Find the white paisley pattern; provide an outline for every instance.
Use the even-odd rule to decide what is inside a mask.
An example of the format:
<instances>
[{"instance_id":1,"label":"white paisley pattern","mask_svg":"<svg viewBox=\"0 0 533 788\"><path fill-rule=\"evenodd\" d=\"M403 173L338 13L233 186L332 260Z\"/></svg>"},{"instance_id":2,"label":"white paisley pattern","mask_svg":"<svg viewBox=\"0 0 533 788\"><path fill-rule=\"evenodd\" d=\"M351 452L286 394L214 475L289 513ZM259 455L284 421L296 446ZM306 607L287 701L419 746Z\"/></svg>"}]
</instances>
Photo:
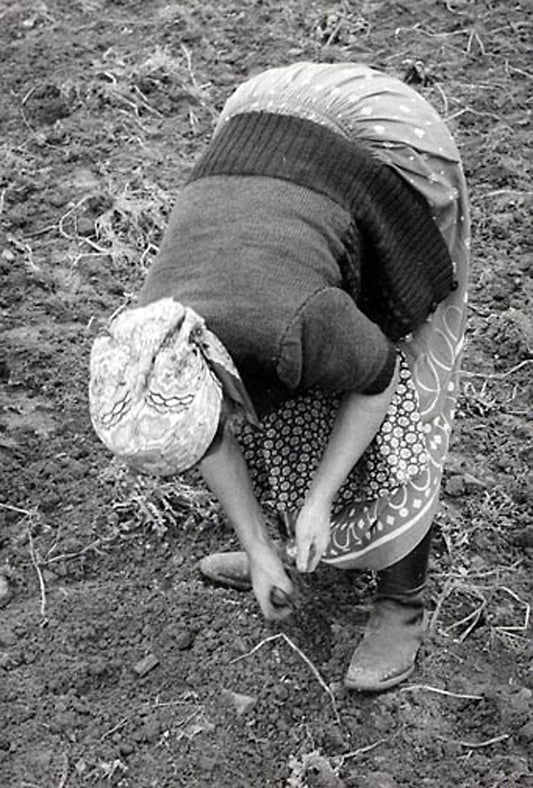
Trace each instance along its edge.
<instances>
[{"instance_id":1,"label":"white paisley pattern","mask_svg":"<svg viewBox=\"0 0 533 788\"><path fill-rule=\"evenodd\" d=\"M382 161L392 167L427 199L436 223L449 248L458 286L421 327L399 344L409 376L402 375L397 396L403 400L403 407L388 416L375 440L339 494L331 530L331 542L323 560L338 567L382 569L401 559L421 540L429 528L437 507L443 465L452 429L465 322L470 236L467 192L459 154L450 134L437 112L415 90L393 78L363 66L352 64L299 64L263 72L242 85L226 103L218 128L236 114L257 110L289 114L314 120L339 132L350 139L364 141ZM297 406L289 419L282 409L271 417L264 433L270 472L264 466L265 453L259 462L250 444L244 443L256 482L263 491L264 502L279 509L296 507L306 484L306 469L316 463L327 439L336 404L335 399L309 394L304 410ZM408 416L411 386L417 393L418 426ZM271 462L277 438L291 434L292 444L279 445L281 462ZM417 454L413 447L422 445L416 437L413 444L404 444L413 429L423 431L424 445ZM402 428L402 441L394 446L389 429ZM392 424L400 412L405 422ZM401 454L410 445L409 456ZM398 471L407 471L403 480Z\"/></svg>"}]
</instances>

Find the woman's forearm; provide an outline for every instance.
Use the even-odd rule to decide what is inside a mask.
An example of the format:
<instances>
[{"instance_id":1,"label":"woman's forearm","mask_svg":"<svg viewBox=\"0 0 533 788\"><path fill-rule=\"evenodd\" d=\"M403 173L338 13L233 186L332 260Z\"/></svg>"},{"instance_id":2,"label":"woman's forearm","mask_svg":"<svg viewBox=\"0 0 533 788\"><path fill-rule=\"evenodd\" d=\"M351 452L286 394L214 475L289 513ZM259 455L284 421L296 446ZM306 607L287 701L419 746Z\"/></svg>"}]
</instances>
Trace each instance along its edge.
<instances>
[{"instance_id":1,"label":"woman's forearm","mask_svg":"<svg viewBox=\"0 0 533 788\"><path fill-rule=\"evenodd\" d=\"M307 495L307 502L311 504L315 501L331 503L350 472L373 439L385 417L395 390L398 378L398 365L389 385L383 392L373 395L367 395L351 392L344 395L339 408L329 440L314 477Z\"/></svg>"},{"instance_id":2,"label":"woman's forearm","mask_svg":"<svg viewBox=\"0 0 533 788\"><path fill-rule=\"evenodd\" d=\"M268 542L268 537L262 513L253 491L246 464L236 440L229 430L224 430L222 438L213 449L201 462L199 468L204 480L221 504L243 548L249 553L260 542Z\"/></svg>"},{"instance_id":3,"label":"woman's forearm","mask_svg":"<svg viewBox=\"0 0 533 788\"><path fill-rule=\"evenodd\" d=\"M268 536L262 513L253 491L246 464L236 440L229 429L225 429L221 438L200 463L200 470L206 482L219 500L242 545L248 556L251 583L257 600L264 615L271 620L280 620L290 615L293 586L273 545Z\"/></svg>"}]
</instances>

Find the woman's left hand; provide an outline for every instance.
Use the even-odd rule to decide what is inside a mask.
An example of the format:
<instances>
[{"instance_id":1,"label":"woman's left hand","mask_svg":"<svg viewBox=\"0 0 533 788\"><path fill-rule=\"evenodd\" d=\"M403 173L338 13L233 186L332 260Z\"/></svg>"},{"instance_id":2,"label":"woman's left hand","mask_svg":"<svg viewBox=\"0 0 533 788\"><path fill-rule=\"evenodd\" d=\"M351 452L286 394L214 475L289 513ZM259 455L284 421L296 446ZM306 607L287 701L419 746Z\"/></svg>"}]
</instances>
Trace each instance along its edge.
<instances>
[{"instance_id":1,"label":"woman's left hand","mask_svg":"<svg viewBox=\"0 0 533 788\"><path fill-rule=\"evenodd\" d=\"M327 548L330 540L331 506L328 500L315 502L307 501L302 508L297 518L295 527L296 543L296 561L297 569L301 572L313 572L317 566Z\"/></svg>"}]
</instances>

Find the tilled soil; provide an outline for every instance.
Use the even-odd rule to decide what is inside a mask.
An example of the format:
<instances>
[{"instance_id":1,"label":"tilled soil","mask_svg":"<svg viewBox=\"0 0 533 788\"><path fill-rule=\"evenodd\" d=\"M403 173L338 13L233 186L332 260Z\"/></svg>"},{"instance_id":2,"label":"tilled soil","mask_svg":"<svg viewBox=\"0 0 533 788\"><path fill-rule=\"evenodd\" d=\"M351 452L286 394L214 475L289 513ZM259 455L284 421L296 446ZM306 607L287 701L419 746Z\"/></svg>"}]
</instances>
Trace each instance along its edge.
<instances>
[{"instance_id":1,"label":"tilled soil","mask_svg":"<svg viewBox=\"0 0 533 788\"><path fill-rule=\"evenodd\" d=\"M533 353L532 262L529 231L531 65L526 54L532 7L524 1L307 2L303 0L190 2L111 0L27 0L0 4L1 111L0 254L2 329L0 344L0 721L0 784L16 788L73 788L77 786L258 786L382 788L417 786L511 787L532 785L533 681L529 620L533 547L531 385ZM280 627L263 622L252 595L208 586L200 577L196 562L208 550L232 548L234 540L217 507L194 477L174 485L136 479L112 461L91 430L87 409L88 354L94 334L112 312L131 299L155 253L177 189L205 145L224 100L246 75L264 68L304 59L336 62L354 59L410 78L447 119L461 149L470 188L474 229L471 306L460 404L438 519L428 594L431 628L416 674L403 686L378 697L347 693L341 680L363 626L372 590L372 576L326 569L300 581L302 602L294 619Z\"/></svg>"}]
</instances>

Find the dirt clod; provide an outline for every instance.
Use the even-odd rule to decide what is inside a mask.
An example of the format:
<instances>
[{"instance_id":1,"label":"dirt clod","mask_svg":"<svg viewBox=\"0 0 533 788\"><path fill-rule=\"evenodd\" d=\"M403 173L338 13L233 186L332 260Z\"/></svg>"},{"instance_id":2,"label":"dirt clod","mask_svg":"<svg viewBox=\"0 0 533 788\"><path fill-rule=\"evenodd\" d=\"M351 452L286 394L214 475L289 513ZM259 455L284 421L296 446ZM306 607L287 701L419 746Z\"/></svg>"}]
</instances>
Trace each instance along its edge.
<instances>
[{"instance_id":1,"label":"dirt clod","mask_svg":"<svg viewBox=\"0 0 533 788\"><path fill-rule=\"evenodd\" d=\"M247 714L254 708L257 703L257 698L232 691L224 688L221 692L221 697L225 703L232 707L236 712L237 716L242 716Z\"/></svg>"},{"instance_id":2,"label":"dirt clod","mask_svg":"<svg viewBox=\"0 0 533 788\"><path fill-rule=\"evenodd\" d=\"M454 498L462 496L466 491L465 476L461 475L455 475L448 479L445 486L446 492L449 496Z\"/></svg>"},{"instance_id":3,"label":"dirt clod","mask_svg":"<svg viewBox=\"0 0 533 788\"><path fill-rule=\"evenodd\" d=\"M375 771L364 776L358 783L358 788L398 788L398 783L391 774L381 771Z\"/></svg>"},{"instance_id":4,"label":"dirt clod","mask_svg":"<svg viewBox=\"0 0 533 788\"><path fill-rule=\"evenodd\" d=\"M11 629L0 626L0 648L7 648L14 645L17 641L17 637L14 631Z\"/></svg>"},{"instance_id":5,"label":"dirt clod","mask_svg":"<svg viewBox=\"0 0 533 788\"><path fill-rule=\"evenodd\" d=\"M159 659L153 654L149 654L135 664L133 668L136 674L142 677L144 676L154 669L159 663Z\"/></svg>"},{"instance_id":6,"label":"dirt clod","mask_svg":"<svg viewBox=\"0 0 533 788\"><path fill-rule=\"evenodd\" d=\"M0 574L0 608L8 603L12 595L11 588L7 578L4 575Z\"/></svg>"},{"instance_id":7,"label":"dirt clod","mask_svg":"<svg viewBox=\"0 0 533 788\"><path fill-rule=\"evenodd\" d=\"M520 728L518 732L518 738L523 741L529 744L533 741L533 719L531 719Z\"/></svg>"}]
</instances>

